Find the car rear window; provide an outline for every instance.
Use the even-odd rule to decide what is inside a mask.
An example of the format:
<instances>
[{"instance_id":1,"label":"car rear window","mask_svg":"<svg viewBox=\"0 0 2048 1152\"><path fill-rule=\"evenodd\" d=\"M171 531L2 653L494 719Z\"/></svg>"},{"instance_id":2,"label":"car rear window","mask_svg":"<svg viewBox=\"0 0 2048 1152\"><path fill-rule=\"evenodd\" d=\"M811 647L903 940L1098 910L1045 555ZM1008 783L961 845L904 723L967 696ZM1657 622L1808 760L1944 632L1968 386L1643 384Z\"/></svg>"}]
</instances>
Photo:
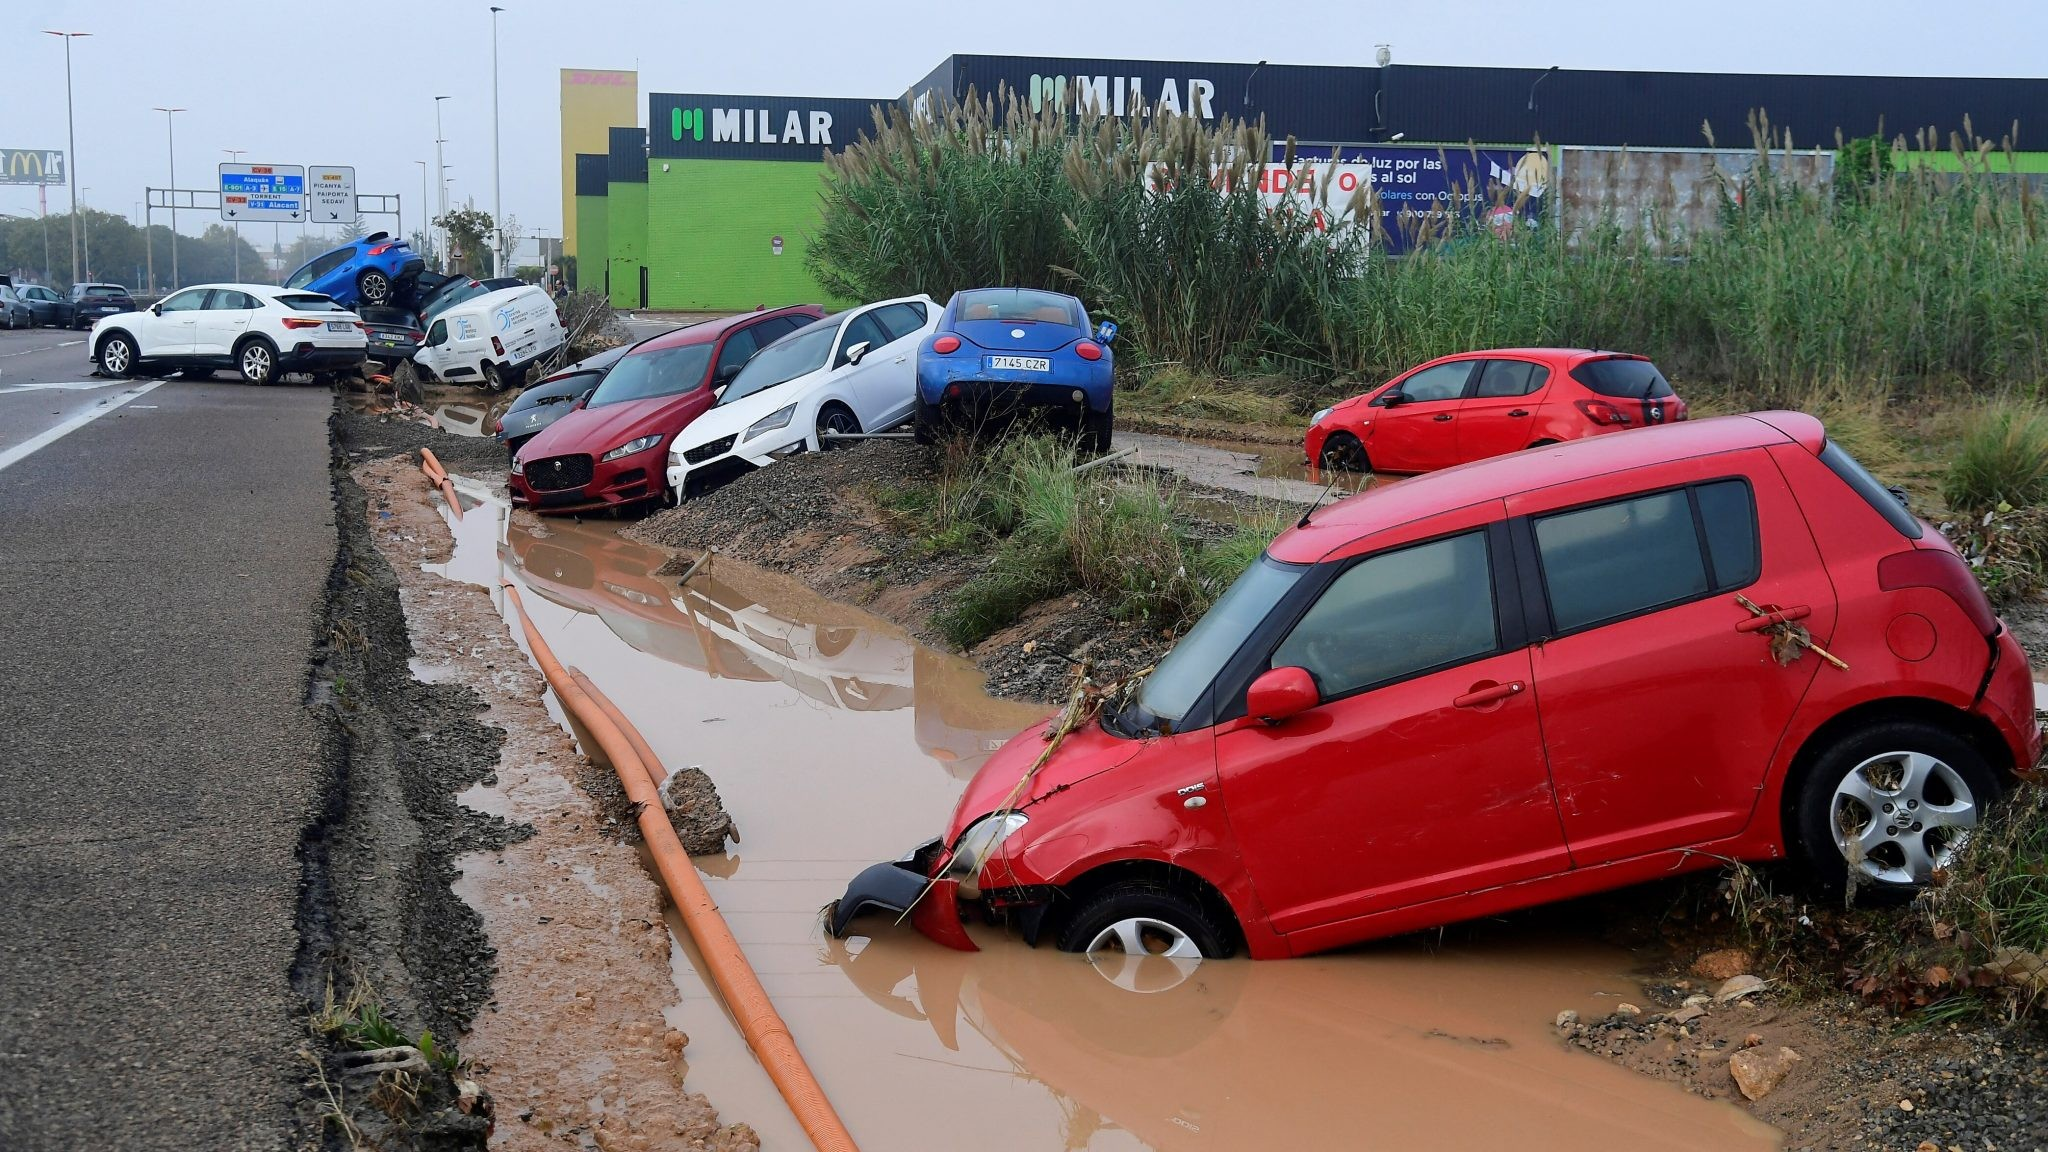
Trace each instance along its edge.
<instances>
[{"instance_id":1,"label":"car rear window","mask_svg":"<svg viewBox=\"0 0 2048 1152\"><path fill-rule=\"evenodd\" d=\"M1654 364L1646 360L1606 358L1586 361L1573 368L1570 373L1574 379L1596 393L1608 397L1641 400L1674 396L1675 392Z\"/></svg>"},{"instance_id":2,"label":"car rear window","mask_svg":"<svg viewBox=\"0 0 2048 1152\"><path fill-rule=\"evenodd\" d=\"M1899 532L1910 539L1920 539L1924 532L1923 526L1902 501L1839 445L1830 440L1820 454L1821 461Z\"/></svg>"},{"instance_id":3,"label":"car rear window","mask_svg":"<svg viewBox=\"0 0 2048 1152\"><path fill-rule=\"evenodd\" d=\"M300 293L298 294L282 294L275 298L279 303L291 310L315 312L344 310L329 297L320 294Z\"/></svg>"},{"instance_id":4,"label":"car rear window","mask_svg":"<svg viewBox=\"0 0 2048 1152\"><path fill-rule=\"evenodd\" d=\"M1746 481L1732 479L1648 494L1535 518L1534 533L1554 628L1563 634L1699 598L1711 592L1741 588L1758 578L1759 560L1754 502Z\"/></svg>"},{"instance_id":5,"label":"car rear window","mask_svg":"<svg viewBox=\"0 0 2048 1152\"><path fill-rule=\"evenodd\" d=\"M994 289L965 292L960 295L956 314L961 321L992 320L1007 322L1043 322L1078 326L1072 299L1059 294L1023 289Z\"/></svg>"},{"instance_id":6,"label":"car rear window","mask_svg":"<svg viewBox=\"0 0 2048 1152\"><path fill-rule=\"evenodd\" d=\"M102 285L94 284L85 286L80 290L83 297L121 297L129 295L128 288L116 285Z\"/></svg>"}]
</instances>

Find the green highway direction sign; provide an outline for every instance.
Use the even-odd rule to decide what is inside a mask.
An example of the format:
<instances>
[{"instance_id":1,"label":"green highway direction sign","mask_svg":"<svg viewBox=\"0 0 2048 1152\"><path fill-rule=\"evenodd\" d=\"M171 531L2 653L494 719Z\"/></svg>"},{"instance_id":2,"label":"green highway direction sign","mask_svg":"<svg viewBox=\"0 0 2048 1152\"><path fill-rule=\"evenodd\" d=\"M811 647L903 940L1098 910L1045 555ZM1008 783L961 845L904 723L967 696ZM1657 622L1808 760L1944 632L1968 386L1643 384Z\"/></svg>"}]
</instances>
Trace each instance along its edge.
<instances>
[{"instance_id":1,"label":"green highway direction sign","mask_svg":"<svg viewBox=\"0 0 2048 1152\"><path fill-rule=\"evenodd\" d=\"M60 185L66 183L65 152L39 149L7 149L0 149L0 185Z\"/></svg>"}]
</instances>

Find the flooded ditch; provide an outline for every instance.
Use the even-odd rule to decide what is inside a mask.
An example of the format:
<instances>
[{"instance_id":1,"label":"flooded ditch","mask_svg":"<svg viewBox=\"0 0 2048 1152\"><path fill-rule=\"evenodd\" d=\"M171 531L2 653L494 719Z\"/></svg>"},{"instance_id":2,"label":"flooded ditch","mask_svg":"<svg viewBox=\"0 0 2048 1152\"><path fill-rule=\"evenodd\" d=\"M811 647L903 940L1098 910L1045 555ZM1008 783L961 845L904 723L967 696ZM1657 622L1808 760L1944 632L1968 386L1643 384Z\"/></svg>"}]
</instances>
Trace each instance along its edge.
<instances>
[{"instance_id":1,"label":"flooded ditch","mask_svg":"<svg viewBox=\"0 0 2048 1152\"><path fill-rule=\"evenodd\" d=\"M698 857L699 869L807 1058L856 1137L873 1149L1229 1149L1259 1147L1587 1148L1759 1150L1778 1146L1777 1132L1743 1113L1565 1047L1550 1023L1562 1008L1595 1017L1640 994L1627 952L1514 924L1458 931L1450 943L1412 938L1317 959L1118 970L980 930L985 950L961 955L879 923L874 938L834 942L821 933L819 911L860 867L898 853L941 828L960 789L995 747L1046 710L986 696L970 663L918 646L892 625L722 558L683 589L657 571L671 555L621 539L607 525L531 521L490 500L455 524L456 547L438 574L491 589L508 578L562 662L581 669L634 720L668 769L699 765L714 779L744 838L723 857ZM618 1014L650 1048L687 1035L687 1087L752 1125L766 1149L805 1148L804 1137L705 981L670 912L669 985L656 994L641 984L552 990ZM536 777L508 758L497 782L473 789L463 802L505 816L560 805L591 819L560 764ZM459 892L477 900L492 938L546 930L499 874L524 847L465 858ZM554 905L625 918L604 875L558 847L547 884ZM618 1091L591 1106L600 1111L659 1108L658 1093ZM519 1029L501 1013L479 1017L501 1048ZM502 972L499 1004L518 1002L520 972ZM605 1061L605 1052L573 1051L563 1060ZM517 1127L515 1090L499 1127Z\"/></svg>"}]
</instances>

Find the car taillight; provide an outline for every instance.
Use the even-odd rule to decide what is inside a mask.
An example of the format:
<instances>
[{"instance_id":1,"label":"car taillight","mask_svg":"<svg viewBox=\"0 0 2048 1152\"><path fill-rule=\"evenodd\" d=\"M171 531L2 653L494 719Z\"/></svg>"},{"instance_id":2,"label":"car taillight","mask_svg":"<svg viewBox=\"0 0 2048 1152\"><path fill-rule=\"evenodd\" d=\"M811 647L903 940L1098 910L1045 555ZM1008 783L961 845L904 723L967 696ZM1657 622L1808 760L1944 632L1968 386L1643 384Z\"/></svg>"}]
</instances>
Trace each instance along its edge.
<instances>
[{"instance_id":1,"label":"car taillight","mask_svg":"<svg viewBox=\"0 0 2048 1152\"><path fill-rule=\"evenodd\" d=\"M1689 419L1689 409L1683 400L1673 396L1668 401L1672 414L1671 419L1675 421L1681 421Z\"/></svg>"},{"instance_id":2,"label":"car taillight","mask_svg":"<svg viewBox=\"0 0 2048 1152\"><path fill-rule=\"evenodd\" d=\"M1100 361L1103 351L1101 347L1093 342L1083 340L1076 345L1075 351L1082 359L1090 361Z\"/></svg>"},{"instance_id":3,"label":"car taillight","mask_svg":"<svg viewBox=\"0 0 2048 1152\"><path fill-rule=\"evenodd\" d=\"M1965 562L1953 552L1932 548L1907 551L1884 557L1878 564L1879 587L1886 592L1915 587L1933 588L1947 594L1968 617L1981 634L1989 637L1998 629L1998 619L1983 589Z\"/></svg>"},{"instance_id":4,"label":"car taillight","mask_svg":"<svg viewBox=\"0 0 2048 1152\"><path fill-rule=\"evenodd\" d=\"M960 339L951 335L945 335L936 339L933 344L933 351L940 354L950 354L958 350L961 345Z\"/></svg>"},{"instance_id":5,"label":"car taillight","mask_svg":"<svg viewBox=\"0 0 2048 1152\"><path fill-rule=\"evenodd\" d=\"M505 431L504 419L500 418L495 421L494 427L494 431L501 434Z\"/></svg>"},{"instance_id":6,"label":"car taillight","mask_svg":"<svg viewBox=\"0 0 2048 1152\"><path fill-rule=\"evenodd\" d=\"M282 322L286 329L293 330L319 327L323 322L319 320L290 317L286 317Z\"/></svg>"},{"instance_id":7,"label":"car taillight","mask_svg":"<svg viewBox=\"0 0 2048 1152\"><path fill-rule=\"evenodd\" d=\"M391 250L396 245L392 243L388 243L375 246L369 249L365 255L372 257L380 256Z\"/></svg>"},{"instance_id":8,"label":"car taillight","mask_svg":"<svg viewBox=\"0 0 2048 1152\"><path fill-rule=\"evenodd\" d=\"M1610 426L1628 426L1631 422L1630 418L1614 405L1605 400L1575 400L1575 406L1589 419L1597 425Z\"/></svg>"},{"instance_id":9,"label":"car taillight","mask_svg":"<svg viewBox=\"0 0 2048 1152\"><path fill-rule=\"evenodd\" d=\"M361 321L357 321L355 325L359 330L366 334L369 332L367 324Z\"/></svg>"},{"instance_id":10,"label":"car taillight","mask_svg":"<svg viewBox=\"0 0 2048 1152\"><path fill-rule=\"evenodd\" d=\"M500 356L504 355L504 348L500 339L495 335L490 339L495 353Z\"/></svg>"}]
</instances>

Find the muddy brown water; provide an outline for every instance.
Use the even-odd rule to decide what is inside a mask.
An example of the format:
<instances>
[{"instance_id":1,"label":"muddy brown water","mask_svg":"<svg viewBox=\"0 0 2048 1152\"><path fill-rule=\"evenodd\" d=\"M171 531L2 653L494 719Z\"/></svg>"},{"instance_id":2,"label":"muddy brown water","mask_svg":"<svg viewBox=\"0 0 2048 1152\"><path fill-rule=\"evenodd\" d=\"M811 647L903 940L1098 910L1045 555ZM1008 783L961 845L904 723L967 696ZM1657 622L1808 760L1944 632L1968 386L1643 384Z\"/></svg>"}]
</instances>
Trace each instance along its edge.
<instances>
[{"instance_id":1,"label":"muddy brown water","mask_svg":"<svg viewBox=\"0 0 2048 1152\"><path fill-rule=\"evenodd\" d=\"M818 912L860 867L895 855L940 831L964 782L1002 740L1039 718L1042 708L986 698L971 664L915 645L896 627L722 559L684 590L653 572L669 557L593 524L513 522L496 502L469 510L443 575L491 587L510 578L557 656L588 674L635 722L668 768L699 765L713 777L744 839L724 856L698 858L706 882L828 1094L866 1149L1217 1149L1276 1148L1769 1149L1778 1133L1729 1104L1707 1101L1562 1045L1550 1024L1561 1008L1596 1017L1640 993L1624 951L1510 927L1442 947L1416 937L1310 960L1205 962L1185 971L1159 959L1130 971L976 929L984 951L957 954L880 920L872 937L836 942L822 934ZM658 1009L689 1038L687 1087L758 1129L768 1150L809 1146L703 977L671 911L673 1000ZM477 788L464 801L497 810L489 789Z\"/></svg>"}]
</instances>

